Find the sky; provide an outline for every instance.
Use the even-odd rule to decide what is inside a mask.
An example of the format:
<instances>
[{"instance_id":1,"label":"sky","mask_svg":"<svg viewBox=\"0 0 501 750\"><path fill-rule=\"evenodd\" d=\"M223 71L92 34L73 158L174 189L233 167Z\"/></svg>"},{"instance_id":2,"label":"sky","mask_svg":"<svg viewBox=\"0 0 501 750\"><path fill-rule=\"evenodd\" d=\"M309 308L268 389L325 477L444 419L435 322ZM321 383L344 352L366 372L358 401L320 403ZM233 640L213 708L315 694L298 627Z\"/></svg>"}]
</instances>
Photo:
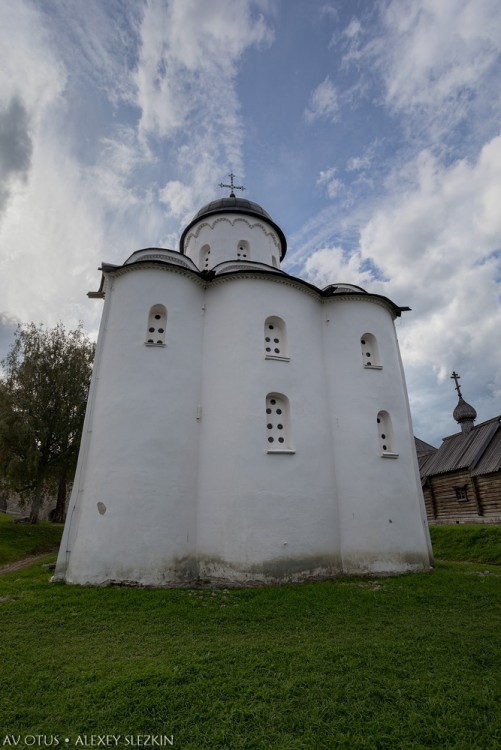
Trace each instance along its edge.
<instances>
[{"instance_id":1,"label":"sky","mask_svg":"<svg viewBox=\"0 0 501 750\"><path fill-rule=\"evenodd\" d=\"M176 249L183 228L202 205L229 192L218 187L233 172L246 197L262 205L286 234L289 249L282 269L322 287L335 282L353 283L413 309L396 321L416 436L435 445L458 428L451 415L458 400L450 374L460 372L463 397L476 408L479 422L501 414L501 2L495 0L0 0L0 358L6 355L17 323L82 325L90 336L96 338L103 303L85 295L99 287L101 261L120 264L136 249L155 246Z\"/></svg>"}]
</instances>

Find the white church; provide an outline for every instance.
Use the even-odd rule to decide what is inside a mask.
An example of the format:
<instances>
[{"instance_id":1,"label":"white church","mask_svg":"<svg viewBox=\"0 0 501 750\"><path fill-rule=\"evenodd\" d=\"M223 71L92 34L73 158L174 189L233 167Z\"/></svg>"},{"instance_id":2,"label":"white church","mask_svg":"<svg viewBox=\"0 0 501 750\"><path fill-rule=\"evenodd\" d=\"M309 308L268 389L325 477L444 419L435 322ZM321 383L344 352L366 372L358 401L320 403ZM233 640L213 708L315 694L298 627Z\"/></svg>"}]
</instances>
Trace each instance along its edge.
<instances>
[{"instance_id":1,"label":"white church","mask_svg":"<svg viewBox=\"0 0 501 750\"><path fill-rule=\"evenodd\" d=\"M245 585L314 580L346 574L388 574L428 570L433 563L405 382L394 323L403 310L386 297L340 282L321 289L280 269L287 247L283 232L260 205L234 195L232 176L231 195L205 205L182 232L178 251L154 248L135 251L122 265L103 264L100 290L88 296L105 300L76 476L54 578L77 584L130 583L155 586L190 585L199 580L216 584Z\"/></svg>"}]
</instances>

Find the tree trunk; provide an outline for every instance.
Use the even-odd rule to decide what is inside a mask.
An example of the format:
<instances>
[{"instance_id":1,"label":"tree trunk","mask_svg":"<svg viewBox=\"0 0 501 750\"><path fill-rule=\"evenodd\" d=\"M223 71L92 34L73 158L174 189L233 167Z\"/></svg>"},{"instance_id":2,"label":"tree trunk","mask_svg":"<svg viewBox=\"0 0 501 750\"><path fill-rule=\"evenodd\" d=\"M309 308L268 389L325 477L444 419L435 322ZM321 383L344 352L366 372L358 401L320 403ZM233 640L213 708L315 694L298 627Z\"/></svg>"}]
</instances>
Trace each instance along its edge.
<instances>
[{"instance_id":1,"label":"tree trunk","mask_svg":"<svg viewBox=\"0 0 501 750\"><path fill-rule=\"evenodd\" d=\"M66 505L67 486L66 471L64 471L59 480L57 496L56 506L51 515L51 520L56 523L63 523L65 519Z\"/></svg>"},{"instance_id":2,"label":"tree trunk","mask_svg":"<svg viewBox=\"0 0 501 750\"><path fill-rule=\"evenodd\" d=\"M38 523L40 510L42 503L42 487L40 486L35 489L35 491L32 500L30 513L29 520L32 525Z\"/></svg>"}]
</instances>

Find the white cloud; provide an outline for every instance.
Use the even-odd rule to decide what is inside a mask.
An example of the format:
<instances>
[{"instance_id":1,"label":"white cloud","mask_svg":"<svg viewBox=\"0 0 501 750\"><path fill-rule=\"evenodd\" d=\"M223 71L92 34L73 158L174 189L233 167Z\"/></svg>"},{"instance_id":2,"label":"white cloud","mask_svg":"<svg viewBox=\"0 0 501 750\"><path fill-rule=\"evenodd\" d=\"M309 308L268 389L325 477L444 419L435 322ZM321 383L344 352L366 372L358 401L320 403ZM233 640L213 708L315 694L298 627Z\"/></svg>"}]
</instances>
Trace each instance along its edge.
<instances>
[{"instance_id":1,"label":"white cloud","mask_svg":"<svg viewBox=\"0 0 501 750\"><path fill-rule=\"evenodd\" d=\"M462 370L463 382L485 383L484 391L466 392L477 409L501 390L501 361L494 343L499 325L501 145L496 137L500 112L495 64L501 45L501 5L495 0L391 0L373 5L348 23L336 4L313 3L317 21L332 25L336 42L314 51L324 68L303 114L303 122L337 123L342 103L346 149L339 151L340 128L318 145L298 141L298 123L289 118L290 134L278 117L259 122L257 91L270 95L274 79L260 68L274 60L287 85L298 80L297 53L279 67L272 51L273 31L260 12L277 21L277 36L285 32L281 21L289 5L271 0L118 0L114 2L63 0L50 4L34 0L0 3L0 41L4 52L0 72L0 202L5 207L0 213L0 310L14 319L75 322L81 317L94 329L100 312L99 304L87 302L84 292L97 287L99 261L121 262L133 249L153 244L175 246L183 222L212 196L213 188L231 169L243 183L261 178L261 196L266 206L266 175L273 171L274 197L295 231L289 238L288 264L295 271L301 260L310 279L321 286L336 281L352 282L414 307L398 326L417 414L425 414L437 384L446 388L450 367ZM316 215L306 196L299 210L293 199L307 159L318 175L317 184L333 200ZM245 178L246 137L261 144L267 167L253 162ZM290 172L293 161L298 182L284 186L282 169ZM238 90L240 68L257 89ZM296 42L304 39L303 30L292 23L286 27ZM344 172L333 168L340 154L344 152ZM254 70L256 49L267 53ZM8 320L0 314L0 338Z\"/></svg>"},{"instance_id":2,"label":"white cloud","mask_svg":"<svg viewBox=\"0 0 501 750\"><path fill-rule=\"evenodd\" d=\"M0 29L2 52L2 64L0 68L0 89L2 100L6 101L14 97L19 97L30 114L36 127L44 115L46 107L51 105L62 93L66 82L66 75L63 67L52 52L49 37L44 31L43 18L31 4L18 0L17 2L0 4Z\"/></svg>"},{"instance_id":3,"label":"white cloud","mask_svg":"<svg viewBox=\"0 0 501 750\"><path fill-rule=\"evenodd\" d=\"M323 285L335 281L355 283L371 291L388 296L398 304L410 306L413 311L404 315L399 331L403 357L418 403L424 392L443 382L454 368L462 371L470 399L481 405L487 394L501 393L501 355L496 343L501 325L501 147L501 135L485 145L474 163L462 160L446 168L427 151L393 175L390 193L361 229L359 247L349 254L336 247L322 249L312 254L304 264L306 276L315 283ZM416 403L414 409L418 425L430 435L430 426L421 421L424 414ZM441 430L454 431L452 420L442 414ZM381 271L383 279L367 270L368 261Z\"/></svg>"},{"instance_id":4,"label":"white cloud","mask_svg":"<svg viewBox=\"0 0 501 750\"><path fill-rule=\"evenodd\" d=\"M166 183L165 187L159 193L161 202L165 204L170 212L176 216L181 217L191 210L193 203L192 189L187 185L177 180L173 180Z\"/></svg>"},{"instance_id":5,"label":"white cloud","mask_svg":"<svg viewBox=\"0 0 501 750\"><path fill-rule=\"evenodd\" d=\"M337 196L343 187L343 183L339 178L335 177L336 171L337 171L335 167L331 167L326 170L321 171L317 180L317 185L325 186L326 192L329 198L333 199Z\"/></svg>"},{"instance_id":6,"label":"white cloud","mask_svg":"<svg viewBox=\"0 0 501 750\"><path fill-rule=\"evenodd\" d=\"M1 216L0 241L4 250L0 264L0 296L5 311L12 317L22 320L43 320L46 316L45 307L58 271L55 256L59 249L49 239L48 227L57 229L56 206L52 192L52 178L61 181L63 172L54 174L55 162L49 162L38 174L41 184L37 184L36 172L47 153L46 145L50 139L48 121L60 108L66 77L65 72L54 54L40 14L30 4L20 1L7 8L5 4L0 6L0 37L4 53L0 76L0 98L9 103L6 110L23 114L15 118L17 128L22 126L23 136L22 180L3 185L6 212ZM8 127L4 132L2 147L8 147ZM68 202L64 215L66 221L73 206ZM68 192L68 185L60 182L61 191ZM56 153L61 155L65 147L61 142Z\"/></svg>"},{"instance_id":7,"label":"white cloud","mask_svg":"<svg viewBox=\"0 0 501 750\"><path fill-rule=\"evenodd\" d=\"M344 252L342 247L337 246L320 249L311 254L304 264L304 271L308 279L317 286L321 288L334 283L347 283L365 287L373 282L371 273L363 269L363 259L359 251L355 251L349 254Z\"/></svg>"},{"instance_id":8,"label":"white cloud","mask_svg":"<svg viewBox=\"0 0 501 750\"><path fill-rule=\"evenodd\" d=\"M372 112L382 127L371 144L346 160L344 214L320 212L316 222L307 223L314 233L314 241L298 233L301 244L293 253L296 264L302 256L304 273L319 286L338 280L357 284L414 309L397 322L418 431L437 440L456 429L451 417L456 398L448 380L452 368L462 372L468 397L484 420L501 410L491 399L501 394L501 354L494 343L501 324L501 160L499 73L501 46L501 5L495 0L389 0L376 6L361 25L355 18L335 40L343 55L341 73L351 76L350 90L340 89L336 100L353 106L359 112ZM339 176L326 167L318 181L325 185ZM321 99L316 109L310 104L310 122L322 115ZM354 230L343 238L342 221Z\"/></svg>"},{"instance_id":9,"label":"white cloud","mask_svg":"<svg viewBox=\"0 0 501 750\"><path fill-rule=\"evenodd\" d=\"M355 172L368 170L372 165L374 161L377 148L380 145L377 139L367 147L362 155L353 157L347 160L346 168L348 172L354 171Z\"/></svg>"},{"instance_id":10,"label":"white cloud","mask_svg":"<svg viewBox=\"0 0 501 750\"><path fill-rule=\"evenodd\" d=\"M338 119L339 106L337 90L335 86L327 75L323 82L320 83L311 94L308 106L304 111L304 115L306 122L311 123L318 119L324 118L334 122Z\"/></svg>"},{"instance_id":11,"label":"white cloud","mask_svg":"<svg viewBox=\"0 0 501 750\"><path fill-rule=\"evenodd\" d=\"M360 22L357 18L353 18L343 32L343 35L347 37L348 39L352 39L356 37L360 34L362 30L362 26Z\"/></svg>"},{"instance_id":12,"label":"white cloud","mask_svg":"<svg viewBox=\"0 0 501 750\"><path fill-rule=\"evenodd\" d=\"M116 140L106 134L100 139L89 125L94 125L94 114L80 109L88 117L77 136L73 128L74 88L68 86L70 72L60 55L66 48L68 38L56 45L47 18L30 3L19 0L8 8L0 4L0 40L6 56L0 72L0 98L8 104L1 117L0 147L15 147L6 164L11 167L5 210L0 217L0 240L3 250L0 261L0 298L2 302L0 329L7 330L5 314L23 322L31 320L51 325L60 319L71 326L83 319L94 329L101 310L86 299L86 292L99 284L98 267L106 249L107 260L112 260L118 248L122 258L130 249L129 243L151 219L147 197L142 193L140 202L129 181L133 170L141 160L141 152L127 128L115 128ZM81 157L91 138L96 138L91 150L97 154L97 164L82 163ZM73 84L82 71L78 66L81 57L75 48L71 73ZM147 219L135 222L132 211L146 213ZM17 126L16 139L12 139L12 122ZM57 9L63 13L69 9L64 2ZM14 185L12 175L20 177ZM93 5L87 9L92 16Z\"/></svg>"},{"instance_id":13,"label":"white cloud","mask_svg":"<svg viewBox=\"0 0 501 750\"><path fill-rule=\"evenodd\" d=\"M212 69L230 76L234 73L234 64L248 46L267 44L271 43L273 36L271 31L267 26L262 15L253 18L251 14L252 3L248 0L236 3L232 0L214 0L210 3L201 3L196 0L172 0L170 7L169 27L166 29L170 54L189 71L207 70Z\"/></svg>"},{"instance_id":14,"label":"white cloud","mask_svg":"<svg viewBox=\"0 0 501 750\"><path fill-rule=\"evenodd\" d=\"M133 127L125 125L118 125L110 135L104 135L99 142L98 157L95 164L82 171L82 178L86 175L87 179L93 182L95 192L103 199L106 209L124 213L147 202L145 192L134 180L138 170L154 160L154 156L144 143L138 141L137 134Z\"/></svg>"},{"instance_id":15,"label":"white cloud","mask_svg":"<svg viewBox=\"0 0 501 750\"><path fill-rule=\"evenodd\" d=\"M366 156L362 157L353 157L348 160L347 165L347 171L357 171L368 168L370 166L371 162L370 158Z\"/></svg>"},{"instance_id":16,"label":"white cloud","mask_svg":"<svg viewBox=\"0 0 501 750\"><path fill-rule=\"evenodd\" d=\"M178 219L193 209L227 163L242 171L241 159L243 131L235 82L238 62L248 47L270 43L273 35L261 16L252 12L260 3L219 0L202 5L194 0L150 1L141 8L126 1L116 17L94 1L82 6L63 0L50 13L42 6L39 10L28 0L19 0L8 8L0 4L0 33L4 58L0 73L0 97L5 104L0 113L0 159L8 168L0 185L0 199L6 210L0 216L0 241L5 249L0 260L1 312L21 320L42 320L49 324L60 318L72 323L83 317L93 328L101 309L85 299L85 292L99 284L97 267L102 259L121 261L131 250L154 243L176 245ZM157 179L157 137L171 136L170 146L187 181L169 180L159 189ZM122 119L131 102L140 107L140 119ZM189 116L190 129L177 131ZM7 327L3 316L0 328ZM129 66L137 62L134 73Z\"/></svg>"},{"instance_id":17,"label":"white cloud","mask_svg":"<svg viewBox=\"0 0 501 750\"><path fill-rule=\"evenodd\" d=\"M474 165L463 159L446 168L428 151L423 152L403 170L397 171L392 178L392 194L366 225L361 235L361 248L365 257L371 257L395 280L412 291L415 284L415 278L419 278L423 287L447 279L448 283L467 269L477 268L480 274L492 253L501 247L501 215L494 207L501 204L501 135L484 146Z\"/></svg>"},{"instance_id":18,"label":"white cloud","mask_svg":"<svg viewBox=\"0 0 501 750\"><path fill-rule=\"evenodd\" d=\"M52 324L61 318L78 322L81 304L85 304L86 283L95 284L95 270L100 261L99 250L104 244L103 237L96 234L97 224L92 210L97 208L84 193L74 166L58 150L57 144L45 143L35 149L30 179L25 191L14 199L0 229L0 243L14 250L4 256L1 263L0 284L1 296L6 309L24 322L32 320Z\"/></svg>"},{"instance_id":19,"label":"white cloud","mask_svg":"<svg viewBox=\"0 0 501 750\"><path fill-rule=\"evenodd\" d=\"M21 1L10 6L0 5L0 40L2 51L2 64L0 68L0 172L0 211L7 208L9 201L25 189L30 170L34 141L42 127L47 113L60 99L66 80L64 71L50 51L47 38L40 30L41 18L35 9Z\"/></svg>"},{"instance_id":20,"label":"white cloud","mask_svg":"<svg viewBox=\"0 0 501 750\"><path fill-rule=\"evenodd\" d=\"M170 136L185 123L186 119L194 114L202 103L207 106L212 102L221 109L222 120L227 109L224 92L233 88L237 62L248 47L272 43L273 34L260 15L253 19L251 0L236 3L231 0L214 0L210 3L201 3L196 0L172 0L167 4L158 0L148 0L141 26L141 52L135 78L137 86L136 102L141 109L141 130L146 134ZM197 116L189 125L201 125ZM230 129L233 111L227 125Z\"/></svg>"},{"instance_id":21,"label":"white cloud","mask_svg":"<svg viewBox=\"0 0 501 750\"><path fill-rule=\"evenodd\" d=\"M181 180L169 180L159 195L160 200L168 205L172 214L179 217L207 199L207 185L214 183L214 176L231 169L243 177L242 147L244 134L240 104L236 91L236 76L241 58L249 48L271 45L273 33L260 14L254 12L262 3L246 0L236 3L231 0L214 0L209 3L201 3L196 0L173 0L169 3L151 0L146 5L140 29L140 54L134 77L137 88L135 102L140 109L139 136L145 141L152 138L168 138L175 149L177 157L175 167L186 189L181 189Z\"/></svg>"},{"instance_id":22,"label":"white cloud","mask_svg":"<svg viewBox=\"0 0 501 750\"><path fill-rule=\"evenodd\" d=\"M443 135L455 124L463 119L471 108L471 99L479 95L478 84L491 70L501 51L501 6L497 0L392 0L383 7L381 17L383 31L379 37L370 41L363 52L373 63L382 76L385 88L385 102L393 110L419 119L418 128L422 127L424 116L427 121L425 125L437 135Z\"/></svg>"}]
</instances>

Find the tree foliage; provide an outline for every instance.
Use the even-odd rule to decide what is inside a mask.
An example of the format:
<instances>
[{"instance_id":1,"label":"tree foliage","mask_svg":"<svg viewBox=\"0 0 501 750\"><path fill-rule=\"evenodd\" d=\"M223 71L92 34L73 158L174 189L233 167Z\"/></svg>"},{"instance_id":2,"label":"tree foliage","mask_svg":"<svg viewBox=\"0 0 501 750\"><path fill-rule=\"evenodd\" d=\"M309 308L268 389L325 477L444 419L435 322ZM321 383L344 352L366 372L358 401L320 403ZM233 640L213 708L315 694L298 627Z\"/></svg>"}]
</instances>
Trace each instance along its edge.
<instances>
[{"instance_id":1,"label":"tree foliage","mask_svg":"<svg viewBox=\"0 0 501 750\"><path fill-rule=\"evenodd\" d=\"M72 479L75 470L84 418L95 346L82 332L82 326L67 332L61 322L51 329L31 323L17 328L14 342L2 364L5 376L0 381L0 475L7 489L29 499L31 523L37 522L44 496L50 494L58 496L57 520L63 520L67 481Z\"/></svg>"}]
</instances>

